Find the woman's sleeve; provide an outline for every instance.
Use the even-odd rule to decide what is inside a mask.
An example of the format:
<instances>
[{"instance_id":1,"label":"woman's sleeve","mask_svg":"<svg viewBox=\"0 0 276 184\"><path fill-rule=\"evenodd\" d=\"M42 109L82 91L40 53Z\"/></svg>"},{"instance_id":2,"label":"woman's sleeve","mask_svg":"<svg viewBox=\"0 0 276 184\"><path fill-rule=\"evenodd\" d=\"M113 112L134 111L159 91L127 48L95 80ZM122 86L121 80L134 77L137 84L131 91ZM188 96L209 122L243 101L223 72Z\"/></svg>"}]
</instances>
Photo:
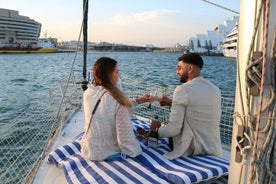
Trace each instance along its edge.
<instances>
[{"instance_id":1,"label":"woman's sleeve","mask_svg":"<svg viewBox=\"0 0 276 184\"><path fill-rule=\"evenodd\" d=\"M140 145L140 144L136 138L133 131L133 126L129 115L128 108L125 107L121 105L119 105L117 109L116 116L116 126L117 138L119 146L121 149L121 151L131 157L135 157L139 155L142 151Z\"/></svg>"},{"instance_id":2,"label":"woman's sleeve","mask_svg":"<svg viewBox=\"0 0 276 184\"><path fill-rule=\"evenodd\" d=\"M130 116L133 116L135 108L138 104L136 100L137 99L132 98L134 99L130 99L131 104L132 102L132 107L130 108L128 108L128 113L129 111Z\"/></svg>"},{"instance_id":3,"label":"woman's sleeve","mask_svg":"<svg viewBox=\"0 0 276 184\"><path fill-rule=\"evenodd\" d=\"M139 105L135 98L133 98L131 99L130 100L132 104L134 108L135 107Z\"/></svg>"}]
</instances>

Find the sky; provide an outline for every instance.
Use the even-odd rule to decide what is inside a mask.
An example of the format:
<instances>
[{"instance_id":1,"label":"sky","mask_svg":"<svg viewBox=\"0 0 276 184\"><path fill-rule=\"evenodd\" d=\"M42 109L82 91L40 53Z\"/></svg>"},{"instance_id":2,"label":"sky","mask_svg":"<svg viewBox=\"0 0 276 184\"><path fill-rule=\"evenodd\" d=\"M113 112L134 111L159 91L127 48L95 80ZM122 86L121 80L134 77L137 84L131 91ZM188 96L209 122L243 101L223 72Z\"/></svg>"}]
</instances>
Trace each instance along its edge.
<instances>
[{"instance_id":1,"label":"sky","mask_svg":"<svg viewBox=\"0 0 276 184\"><path fill-rule=\"evenodd\" d=\"M112 43L119 43L131 45L141 46L149 44L153 44L154 46L165 47L173 46L177 43L187 45L190 37L194 37L198 34L206 34L208 30L214 30L217 24L224 24L224 21L229 19L233 16L238 16L238 14L226 10L210 4L202 0L105 0L90 0L88 14L88 40L97 43L104 41ZM40 37L49 37L56 38L60 41L78 40L80 32L82 20L82 0L1 0L0 4L0 8L9 9L19 11L19 14L26 16L42 24ZM239 13L240 7L240 0L208 0L211 2L235 11Z\"/></svg>"}]
</instances>

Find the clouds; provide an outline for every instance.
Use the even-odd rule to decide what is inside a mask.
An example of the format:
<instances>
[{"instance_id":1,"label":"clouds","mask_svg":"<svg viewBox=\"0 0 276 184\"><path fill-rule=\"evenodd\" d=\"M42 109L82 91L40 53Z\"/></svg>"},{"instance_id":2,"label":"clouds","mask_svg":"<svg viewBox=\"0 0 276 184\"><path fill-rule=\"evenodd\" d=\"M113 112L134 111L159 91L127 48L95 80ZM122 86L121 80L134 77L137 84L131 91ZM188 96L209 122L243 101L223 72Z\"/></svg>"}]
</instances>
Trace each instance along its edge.
<instances>
[{"instance_id":1,"label":"clouds","mask_svg":"<svg viewBox=\"0 0 276 184\"><path fill-rule=\"evenodd\" d=\"M162 46L168 42L171 44L176 44L174 43L179 42L179 38L173 38L172 35L176 36L175 34L178 30L174 30L176 23L182 15L181 12L174 10L163 9L159 10L155 10L132 13L117 13L106 21L94 22L91 27L90 31L92 34L92 38L95 38L97 42L105 40L110 42L123 43L137 45L153 44L161 46L163 44Z\"/></svg>"},{"instance_id":2,"label":"clouds","mask_svg":"<svg viewBox=\"0 0 276 184\"><path fill-rule=\"evenodd\" d=\"M150 23L166 19L172 17L173 17L180 13L178 11L170 10L154 10L150 11L138 13L128 14L119 13L115 15L115 16L111 18L111 24L120 24L118 25L124 24L143 23Z\"/></svg>"},{"instance_id":3,"label":"clouds","mask_svg":"<svg viewBox=\"0 0 276 184\"><path fill-rule=\"evenodd\" d=\"M141 0L137 1L123 0L118 0L114 1L108 0L97 0L93 1L89 1L89 18L88 33L89 41L98 42L104 41L134 45L154 44L156 46L172 46L178 42L183 44L187 44L189 37L193 37L197 34L206 34L208 30L213 30L216 25L233 16L233 14L199 0L194 1L186 0ZM1 0L1 8L5 8L18 10L21 15L28 16L42 24L42 37L46 29L49 37L55 37L62 41L77 40L80 32L82 16L82 1L70 0L47 0L47 2L40 0L30 0L26 1L18 0ZM215 0L213 1L233 9L238 10L240 0Z\"/></svg>"}]
</instances>

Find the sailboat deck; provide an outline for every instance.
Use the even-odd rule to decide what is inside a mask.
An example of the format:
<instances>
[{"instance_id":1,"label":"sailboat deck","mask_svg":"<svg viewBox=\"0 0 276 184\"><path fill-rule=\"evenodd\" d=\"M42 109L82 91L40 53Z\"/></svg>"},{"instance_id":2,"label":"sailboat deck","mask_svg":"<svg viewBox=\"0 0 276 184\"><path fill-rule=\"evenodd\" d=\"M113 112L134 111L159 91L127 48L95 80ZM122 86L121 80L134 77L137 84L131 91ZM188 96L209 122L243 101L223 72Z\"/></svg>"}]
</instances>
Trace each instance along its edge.
<instances>
[{"instance_id":1,"label":"sailboat deck","mask_svg":"<svg viewBox=\"0 0 276 184\"><path fill-rule=\"evenodd\" d=\"M49 164L46 157L53 151L59 147L74 141L74 137L84 130L84 119L83 110L78 108L81 106L80 99L80 89L76 87L72 75L65 95L62 95L60 89L64 89L65 83L61 81L55 88L51 90L46 98L38 104L31 106L13 122L1 129L1 136L0 143L3 157L2 168L0 178L5 183L28 183L34 180L34 183L67 183L62 170L54 166L54 164ZM222 142L228 151L225 158L229 160L229 146L231 142L233 115L233 106L234 98L222 97L221 134ZM161 122L167 122L170 110L169 108L160 106L156 100L152 105L151 109L147 108L148 104L142 104L137 106L134 113L136 117L142 117L145 119L151 119L157 115ZM145 93L145 89L151 89L155 90L160 88L160 86L151 84L144 83L137 81L124 79L123 89L131 99ZM164 95L168 95L172 94L172 89L168 89L161 87L164 91ZM64 80L68 79L65 76ZM39 170L37 174L37 167ZM23 167L25 169L19 169ZM49 150L49 145L51 145Z\"/></svg>"},{"instance_id":2,"label":"sailboat deck","mask_svg":"<svg viewBox=\"0 0 276 184\"><path fill-rule=\"evenodd\" d=\"M162 154L168 151L167 139L163 139L161 144L158 149L147 148L143 141L140 143L144 153L135 158L129 158L123 161L105 162L94 162L83 159L79 154L80 146L79 140L81 136L75 136L77 135L81 135L84 119L83 121L83 111L80 110L62 132L56 143L52 148L48 159L51 163L47 161L43 162L42 170L40 170L34 183L48 183L51 177L51 183L111 183L193 183L197 183L202 181L206 181L228 174L229 164L227 160L211 156L206 156L184 157L171 161L162 157ZM134 132L137 127L149 128L149 123L146 121L134 118L132 120L134 127Z\"/></svg>"}]
</instances>

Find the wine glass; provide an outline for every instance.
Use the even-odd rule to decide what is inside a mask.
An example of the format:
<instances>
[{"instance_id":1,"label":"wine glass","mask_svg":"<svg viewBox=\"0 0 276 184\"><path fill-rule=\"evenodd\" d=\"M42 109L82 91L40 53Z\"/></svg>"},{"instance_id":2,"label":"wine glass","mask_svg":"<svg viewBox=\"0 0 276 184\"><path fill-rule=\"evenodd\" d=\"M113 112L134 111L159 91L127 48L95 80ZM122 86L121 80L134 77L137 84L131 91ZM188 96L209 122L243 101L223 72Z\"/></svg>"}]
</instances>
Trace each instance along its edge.
<instances>
[{"instance_id":1,"label":"wine glass","mask_svg":"<svg viewBox=\"0 0 276 184\"><path fill-rule=\"evenodd\" d=\"M168 95L168 87L166 86L162 86L158 88L158 100L163 98L163 97ZM167 110L168 107L162 107L163 111L164 119L164 123L167 124L169 119L169 116ZM162 106L160 102L159 102L161 106Z\"/></svg>"},{"instance_id":2,"label":"wine glass","mask_svg":"<svg viewBox=\"0 0 276 184\"><path fill-rule=\"evenodd\" d=\"M158 95L157 100L162 98L163 96L167 96L168 91L168 87L164 87L162 86L157 89L157 93Z\"/></svg>"},{"instance_id":3,"label":"wine glass","mask_svg":"<svg viewBox=\"0 0 276 184\"><path fill-rule=\"evenodd\" d=\"M158 97L158 99L163 97L163 88L161 87L159 87L157 91Z\"/></svg>"},{"instance_id":4,"label":"wine glass","mask_svg":"<svg viewBox=\"0 0 276 184\"><path fill-rule=\"evenodd\" d=\"M150 93L151 98L152 97L151 101L149 103L148 108L151 108L151 104L155 101L153 100L156 100L157 92L157 90L151 90Z\"/></svg>"}]
</instances>

